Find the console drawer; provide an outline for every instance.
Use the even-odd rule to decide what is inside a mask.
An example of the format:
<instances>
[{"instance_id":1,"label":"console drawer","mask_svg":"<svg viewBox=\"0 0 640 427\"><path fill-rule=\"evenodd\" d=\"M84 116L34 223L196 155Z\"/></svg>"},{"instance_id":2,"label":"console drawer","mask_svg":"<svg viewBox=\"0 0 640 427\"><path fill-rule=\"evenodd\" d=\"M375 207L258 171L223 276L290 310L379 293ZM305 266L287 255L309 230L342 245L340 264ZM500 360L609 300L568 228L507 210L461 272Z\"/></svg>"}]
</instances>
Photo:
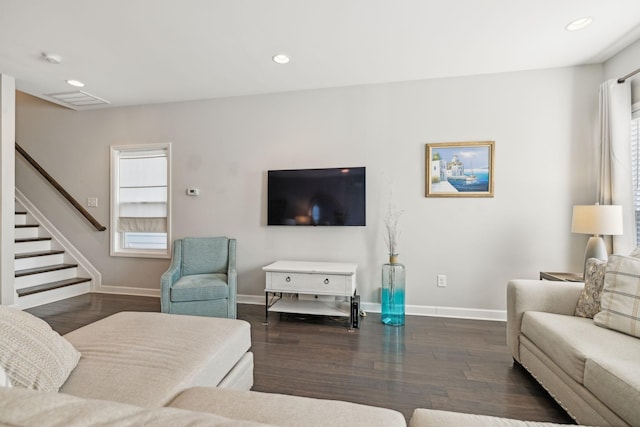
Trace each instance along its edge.
<instances>
[{"instance_id":1,"label":"console drawer","mask_svg":"<svg viewBox=\"0 0 640 427\"><path fill-rule=\"evenodd\" d=\"M269 272L266 276L266 289L269 291L278 291L294 293L324 294L331 295L343 295L347 296L353 293L351 286L352 283L351 276L327 274L278 272Z\"/></svg>"}]
</instances>

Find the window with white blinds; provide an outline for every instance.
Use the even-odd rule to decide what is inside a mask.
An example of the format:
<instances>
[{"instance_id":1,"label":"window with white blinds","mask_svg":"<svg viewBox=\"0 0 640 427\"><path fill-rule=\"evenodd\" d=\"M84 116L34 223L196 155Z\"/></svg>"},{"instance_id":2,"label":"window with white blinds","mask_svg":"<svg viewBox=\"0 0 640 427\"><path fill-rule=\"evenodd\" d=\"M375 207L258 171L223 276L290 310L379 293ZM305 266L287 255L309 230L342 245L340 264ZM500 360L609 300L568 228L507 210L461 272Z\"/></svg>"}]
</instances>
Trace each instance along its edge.
<instances>
[{"instance_id":1,"label":"window with white blinds","mask_svg":"<svg viewBox=\"0 0 640 427\"><path fill-rule=\"evenodd\" d=\"M639 172L640 164L640 117L637 117L631 120L631 145L632 167L632 174L634 199L634 204L636 228L636 246L640 246L640 170ZM639 116L640 114L634 114ZM640 111L635 112L640 113Z\"/></svg>"},{"instance_id":2,"label":"window with white blinds","mask_svg":"<svg viewBox=\"0 0 640 427\"><path fill-rule=\"evenodd\" d=\"M170 144L155 144L151 145L127 146L111 147L111 254L121 256L154 257L168 257L170 248L170 160Z\"/></svg>"}]
</instances>

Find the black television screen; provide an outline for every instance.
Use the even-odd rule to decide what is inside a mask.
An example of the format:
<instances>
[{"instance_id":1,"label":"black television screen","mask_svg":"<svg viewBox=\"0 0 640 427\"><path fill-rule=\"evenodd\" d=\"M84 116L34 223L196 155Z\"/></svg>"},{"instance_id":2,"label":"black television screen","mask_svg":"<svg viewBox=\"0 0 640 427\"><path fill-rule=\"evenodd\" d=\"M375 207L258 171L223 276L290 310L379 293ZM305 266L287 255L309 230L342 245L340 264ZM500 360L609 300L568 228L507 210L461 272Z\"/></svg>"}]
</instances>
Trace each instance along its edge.
<instances>
[{"instance_id":1,"label":"black television screen","mask_svg":"<svg viewBox=\"0 0 640 427\"><path fill-rule=\"evenodd\" d=\"M292 170L274 170L268 171L268 225L347 226L366 226L365 167L347 168L308 169Z\"/></svg>"}]
</instances>

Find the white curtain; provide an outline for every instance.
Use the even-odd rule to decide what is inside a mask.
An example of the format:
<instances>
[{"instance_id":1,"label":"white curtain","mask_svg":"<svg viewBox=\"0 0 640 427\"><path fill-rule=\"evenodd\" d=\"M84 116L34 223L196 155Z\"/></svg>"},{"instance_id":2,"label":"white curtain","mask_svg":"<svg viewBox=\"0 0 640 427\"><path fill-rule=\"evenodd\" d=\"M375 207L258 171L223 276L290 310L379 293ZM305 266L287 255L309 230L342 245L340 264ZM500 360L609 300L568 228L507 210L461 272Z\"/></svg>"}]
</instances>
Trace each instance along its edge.
<instances>
[{"instance_id":1,"label":"white curtain","mask_svg":"<svg viewBox=\"0 0 640 427\"><path fill-rule=\"evenodd\" d=\"M633 196L631 166L630 132L631 116L631 89L629 81L619 84L616 80L612 79L601 84L599 97L600 103L599 115L600 119L600 161L598 199L600 204L608 204L621 205L623 209L623 235L613 237L613 246L609 249L610 253L629 254L635 247L635 240L636 232Z\"/></svg>"}]
</instances>

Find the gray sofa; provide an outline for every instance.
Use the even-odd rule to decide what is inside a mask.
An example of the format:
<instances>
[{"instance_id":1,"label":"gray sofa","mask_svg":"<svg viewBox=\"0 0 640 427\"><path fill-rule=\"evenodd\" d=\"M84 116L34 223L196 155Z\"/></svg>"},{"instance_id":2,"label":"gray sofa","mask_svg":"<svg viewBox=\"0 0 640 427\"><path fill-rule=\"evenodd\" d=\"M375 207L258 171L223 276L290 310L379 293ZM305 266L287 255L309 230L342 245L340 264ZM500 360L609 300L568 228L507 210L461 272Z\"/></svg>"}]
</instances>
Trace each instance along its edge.
<instances>
[{"instance_id":1,"label":"gray sofa","mask_svg":"<svg viewBox=\"0 0 640 427\"><path fill-rule=\"evenodd\" d=\"M595 325L593 319L573 316L584 284L580 283L528 280L511 280L507 287L507 343L514 360L528 370L531 374L577 422L589 425L608 426L640 425L640 339L609 329Z\"/></svg>"}]
</instances>

